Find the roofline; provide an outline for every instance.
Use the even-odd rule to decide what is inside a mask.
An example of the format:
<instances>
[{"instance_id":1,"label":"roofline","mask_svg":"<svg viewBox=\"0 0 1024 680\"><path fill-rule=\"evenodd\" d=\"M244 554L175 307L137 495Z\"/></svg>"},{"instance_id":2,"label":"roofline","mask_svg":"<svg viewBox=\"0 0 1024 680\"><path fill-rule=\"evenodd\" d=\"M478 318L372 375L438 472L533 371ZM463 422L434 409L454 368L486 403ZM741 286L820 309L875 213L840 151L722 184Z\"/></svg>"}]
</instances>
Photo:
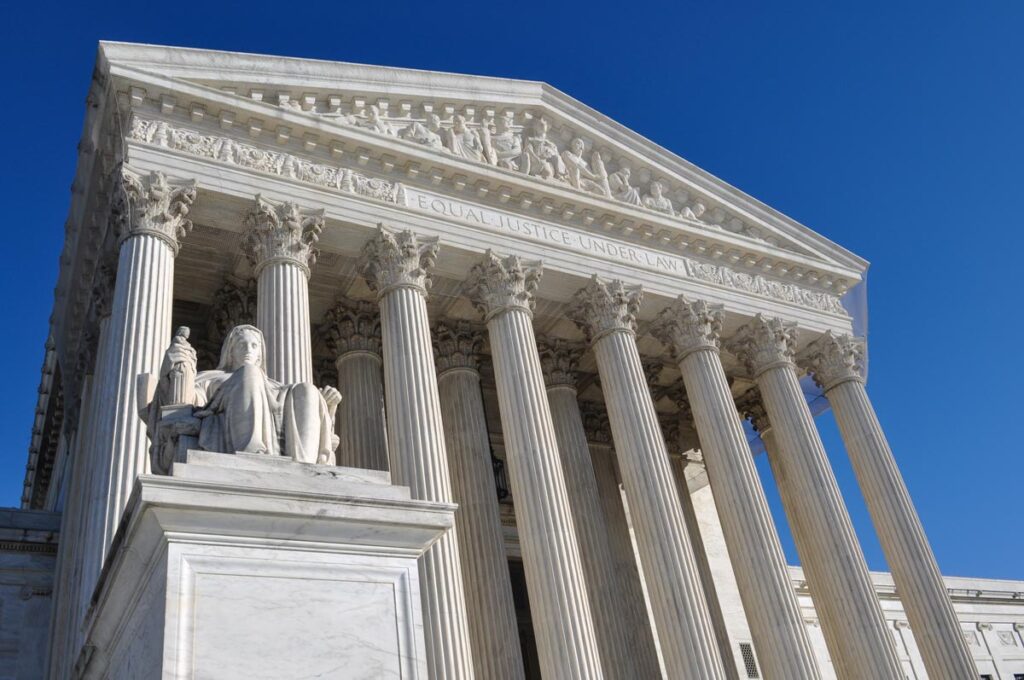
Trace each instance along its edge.
<instances>
[{"instance_id":1,"label":"roofline","mask_svg":"<svg viewBox=\"0 0 1024 680\"><path fill-rule=\"evenodd\" d=\"M621 141L638 145L650 156L650 160L669 167L673 166L688 179L704 186L706 190L720 193L760 218L813 243L839 262L863 275L870 265L867 260L725 181L594 109L546 82L347 62L207 49L112 41L99 41L98 64L107 71L111 61L142 66L147 65L184 70L195 69L194 78L203 75L222 77L233 72L252 80L254 73L306 78L311 82L320 81L322 87L337 86L337 80L345 80L349 86L362 82L377 87L384 83L398 87L420 88L426 96L434 89L459 88L472 95L475 91L482 97L515 98L559 104L623 137ZM234 62L211 67L210 62L213 56ZM476 85L467 89L467 80Z\"/></svg>"}]
</instances>

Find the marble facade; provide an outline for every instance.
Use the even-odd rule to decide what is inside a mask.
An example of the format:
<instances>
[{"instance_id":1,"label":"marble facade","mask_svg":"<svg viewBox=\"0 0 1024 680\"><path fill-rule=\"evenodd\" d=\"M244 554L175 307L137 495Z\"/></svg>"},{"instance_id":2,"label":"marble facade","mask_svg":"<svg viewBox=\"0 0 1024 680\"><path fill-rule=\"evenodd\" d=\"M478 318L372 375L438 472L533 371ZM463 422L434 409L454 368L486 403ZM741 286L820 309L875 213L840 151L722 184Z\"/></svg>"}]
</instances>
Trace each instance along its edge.
<instances>
[{"instance_id":1,"label":"marble facade","mask_svg":"<svg viewBox=\"0 0 1024 680\"><path fill-rule=\"evenodd\" d=\"M867 393L861 320L847 311L843 298L863 283L866 261L543 83L122 43L102 43L90 91L22 505L63 511L44 678L292 677L297 664L322 677L536 678L831 678L974 677L984 666L961 624ZM895 618L865 562L808 405L808 393L832 404L892 570L902 609ZM750 447L759 436L772 466L808 580L787 568ZM217 360L241 335L259 339L259 361ZM232 388L228 398L205 392L213 380ZM985 640L1002 639L1018 612Z\"/></svg>"}]
</instances>

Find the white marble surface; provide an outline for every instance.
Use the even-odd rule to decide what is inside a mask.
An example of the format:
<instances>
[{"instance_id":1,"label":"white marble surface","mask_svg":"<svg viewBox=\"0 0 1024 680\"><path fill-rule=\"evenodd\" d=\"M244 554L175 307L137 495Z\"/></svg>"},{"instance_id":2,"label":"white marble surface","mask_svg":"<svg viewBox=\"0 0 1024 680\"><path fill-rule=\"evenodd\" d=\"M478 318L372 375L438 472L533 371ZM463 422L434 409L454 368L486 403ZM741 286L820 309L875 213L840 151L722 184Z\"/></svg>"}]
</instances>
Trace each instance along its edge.
<instances>
[{"instance_id":1,"label":"white marble surface","mask_svg":"<svg viewBox=\"0 0 1024 680\"><path fill-rule=\"evenodd\" d=\"M322 467L255 455L190 452L187 464L176 464L172 476L141 476L128 508L130 519L115 547L115 556L104 573L99 601L88 621L88 643L96 647L90 658L82 657L85 678L160 678L273 679L299 677L378 678L426 678L426 664L416 559L453 524L454 505L411 500L408 488L387 485L384 472L336 468L328 475Z\"/></svg>"}]
</instances>

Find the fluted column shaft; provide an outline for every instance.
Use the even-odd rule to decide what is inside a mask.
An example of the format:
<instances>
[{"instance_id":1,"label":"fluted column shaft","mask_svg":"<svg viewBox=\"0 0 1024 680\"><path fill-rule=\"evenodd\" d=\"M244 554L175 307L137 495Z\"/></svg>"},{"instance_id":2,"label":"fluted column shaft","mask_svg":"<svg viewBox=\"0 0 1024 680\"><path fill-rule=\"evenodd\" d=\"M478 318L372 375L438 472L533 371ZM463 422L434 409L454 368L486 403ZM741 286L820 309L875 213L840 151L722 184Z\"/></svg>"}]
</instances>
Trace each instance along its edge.
<instances>
[{"instance_id":1,"label":"fluted column shaft","mask_svg":"<svg viewBox=\"0 0 1024 680\"><path fill-rule=\"evenodd\" d=\"M614 454L609 444L596 444L590 444L594 473L598 488L598 496L606 523L607 539L614 564L621 595L622 609L615 615L622 619L624 627L631 632L629 645L637 678L657 678L662 676L653 630L637 565L635 554L615 469Z\"/></svg>"},{"instance_id":2,"label":"fluted column shaft","mask_svg":"<svg viewBox=\"0 0 1024 680\"><path fill-rule=\"evenodd\" d=\"M454 498L459 504L456 519L475 674L478 679L511 680L524 677L515 608L502 532L487 425L475 356L461 355L461 361L452 361L452 353L438 352L438 367L448 364L438 376L439 397L446 407L443 414L445 442L449 460ZM460 333L464 342L473 343L472 332ZM448 334L448 342L457 342L456 331Z\"/></svg>"},{"instance_id":3,"label":"fluted column shaft","mask_svg":"<svg viewBox=\"0 0 1024 680\"><path fill-rule=\"evenodd\" d=\"M310 319L309 315L308 278L318 253L315 247L324 224L323 211L306 210L291 202L275 203L256 195L255 204L245 216L245 229L240 246L253 266L257 281L257 327L264 333L266 348L266 368L269 377L284 384L313 383Z\"/></svg>"},{"instance_id":4,"label":"fluted column shaft","mask_svg":"<svg viewBox=\"0 0 1024 680\"><path fill-rule=\"evenodd\" d=\"M547 394L545 388L531 316L532 295L540 275L539 263L523 263L516 257L501 259L489 252L482 263L473 267L464 289L485 316L490 341L507 462L540 665L545 678L603 678L596 637L587 598L586 584Z\"/></svg>"},{"instance_id":5,"label":"fluted column shaft","mask_svg":"<svg viewBox=\"0 0 1024 680\"><path fill-rule=\"evenodd\" d=\"M885 622L866 563L815 424L800 387L792 360L796 334L793 325L759 316L738 333L731 345L747 366L759 389L777 443L773 468L777 475L796 544L836 673L841 678L903 678L902 672L891 633Z\"/></svg>"},{"instance_id":6,"label":"fluted column shaft","mask_svg":"<svg viewBox=\"0 0 1024 680\"><path fill-rule=\"evenodd\" d=\"M338 465L367 469L388 470L388 456L385 417L383 375L380 342L380 324L377 306L367 302L340 304L330 311L323 332L327 345L337 358L335 363L342 400L336 412L336 430L340 440L337 452Z\"/></svg>"},{"instance_id":7,"label":"fluted column shaft","mask_svg":"<svg viewBox=\"0 0 1024 680\"><path fill-rule=\"evenodd\" d=\"M683 508L689 534L716 638L722 657L725 675L728 680L738 680L739 677L725 616L718 593L714 572L711 567L704 539L700 529L700 523L686 477L687 461L680 455L671 455L670 460Z\"/></svg>"},{"instance_id":8,"label":"fluted column shaft","mask_svg":"<svg viewBox=\"0 0 1024 680\"><path fill-rule=\"evenodd\" d=\"M436 242L421 242L411 232L393 233L381 229L364 249L361 262L362 273L379 297L390 466L392 483L410 487L413 499L452 503L453 499L425 297L428 271L436 252ZM431 546L418 562L429 678L440 680L460 680L473 677L473 665L457 533L454 527Z\"/></svg>"},{"instance_id":9,"label":"fluted column shaft","mask_svg":"<svg viewBox=\"0 0 1024 680\"><path fill-rule=\"evenodd\" d=\"M630 644L634 635L627 627L629 621L621 615L625 605L608 536L608 531L600 501L596 478L577 399L577 393L574 385L549 381L548 397L571 508L585 576L591 610L605 677L627 680L638 677L638 660Z\"/></svg>"},{"instance_id":10,"label":"fluted column shaft","mask_svg":"<svg viewBox=\"0 0 1024 680\"><path fill-rule=\"evenodd\" d=\"M312 382L312 358L307 273L294 264L287 262L276 262L262 268L257 278L257 326L265 335L267 373L269 377L285 384Z\"/></svg>"},{"instance_id":11,"label":"fluted column shaft","mask_svg":"<svg viewBox=\"0 0 1024 680\"><path fill-rule=\"evenodd\" d=\"M337 358L338 389L344 397L336 415L338 435L340 439L337 459L338 465L365 469L388 470L388 455L384 408L384 393L382 363L380 355L366 351L352 351Z\"/></svg>"},{"instance_id":12,"label":"fluted column shaft","mask_svg":"<svg viewBox=\"0 0 1024 680\"><path fill-rule=\"evenodd\" d=\"M820 677L781 546L718 352L721 310L701 301L691 302L681 298L662 313L655 325L655 332L672 350L678 360L724 535L753 640L766 676L770 678L811 679Z\"/></svg>"},{"instance_id":13,"label":"fluted column shaft","mask_svg":"<svg viewBox=\"0 0 1024 680\"><path fill-rule=\"evenodd\" d=\"M92 382L93 410L87 436L81 443L84 459L88 461L86 468L86 479L83 489L83 521L82 535L83 549L81 557L81 584L79 594L81 612L86 611L101 569L105 547L105 505L106 491L109 475L106 457L99 444L108 415L98 405L111 397L106 382L110 369L111 344L109 340L110 318L109 314L100 320L99 338Z\"/></svg>"},{"instance_id":14,"label":"fluted column shaft","mask_svg":"<svg viewBox=\"0 0 1024 680\"><path fill-rule=\"evenodd\" d=\"M633 336L625 332L612 332L599 339L594 345L623 481L652 605L656 627L669 678L724 678L724 671L682 512L682 508Z\"/></svg>"},{"instance_id":15,"label":"fluted column shaft","mask_svg":"<svg viewBox=\"0 0 1024 680\"><path fill-rule=\"evenodd\" d=\"M103 545L109 546L136 477L148 470L148 446L145 423L138 417L136 387L137 375L144 373L157 373L163 353L170 341L174 251L165 241L147 234L129 237L121 246L110 324L111 360L103 380L114 420L106 423L99 444L99 453L110 452L109 473L106 494Z\"/></svg>"},{"instance_id":16,"label":"fluted column shaft","mask_svg":"<svg viewBox=\"0 0 1024 680\"><path fill-rule=\"evenodd\" d=\"M641 297L640 289L614 281L606 284L595 277L576 296L569 313L590 337L597 362L621 473L661 650L669 678L724 678L724 669L707 606L700 584L699 575L668 456L635 339L635 317Z\"/></svg>"},{"instance_id":17,"label":"fluted column shaft","mask_svg":"<svg viewBox=\"0 0 1024 680\"><path fill-rule=\"evenodd\" d=\"M977 672L930 545L879 421L865 389L860 365L863 354L863 342L849 336L836 337L828 333L812 345L806 356L814 376L830 403L892 574L898 594L906 612L929 677L937 680L976 677Z\"/></svg>"}]
</instances>

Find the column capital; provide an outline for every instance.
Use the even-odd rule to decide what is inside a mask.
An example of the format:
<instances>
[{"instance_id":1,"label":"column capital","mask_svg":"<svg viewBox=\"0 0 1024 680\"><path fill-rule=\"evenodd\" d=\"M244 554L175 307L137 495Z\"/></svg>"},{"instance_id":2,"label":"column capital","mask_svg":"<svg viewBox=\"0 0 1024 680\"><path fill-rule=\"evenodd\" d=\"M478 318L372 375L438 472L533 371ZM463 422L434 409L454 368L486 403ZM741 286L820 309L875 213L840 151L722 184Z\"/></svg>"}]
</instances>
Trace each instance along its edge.
<instances>
[{"instance_id":1,"label":"column capital","mask_svg":"<svg viewBox=\"0 0 1024 680\"><path fill-rule=\"evenodd\" d=\"M255 283L252 279L239 283L228 280L215 292L207 323L208 335L208 340L219 348L230 331L236 326L245 324L256 325L257 302L257 292Z\"/></svg>"},{"instance_id":2,"label":"column capital","mask_svg":"<svg viewBox=\"0 0 1024 680\"><path fill-rule=\"evenodd\" d=\"M296 265L309 277L310 268L315 262L318 252L315 246L324 227L324 211L305 209L290 201L278 203L270 201L257 194L255 198L255 204L246 214L244 220L245 231L241 241L241 248L254 268L254 273L258 276L261 270L269 264L284 262Z\"/></svg>"},{"instance_id":3,"label":"column capital","mask_svg":"<svg viewBox=\"0 0 1024 680\"><path fill-rule=\"evenodd\" d=\"M451 320L439 322L436 326L432 335L436 370L439 375L451 370L462 369L479 372L479 355L484 344L483 336L476 326L467 322Z\"/></svg>"},{"instance_id":4,"label":"column capital","mask_svg":"<svg viewBox=\"0 0 1024 680\"><path fill-rule=\"evenodd\" d=\"M740 359L745 365L751 377L755 378L767 370L782 365L793 365L796 340L796 323L773 317L767 317L758 313L754 319L742 327L737 332L726 344L726 348Z\"/></svg>"},{"instance_id":5,"label":"column capital","mask_svg":"<svg viewBox=\"0 0 1024 680\"><path fill-rule=\"evenodd\" d=\"M739 413L746 419L750 421L755 431L760 435L764 435L771 427L768 417L767 411L764 406L763 401L757 388L752 388L736 399L736 406Z\"/></svg>"},{"instance_id":6,"label":"column capital","mask_svg":"<svg viewBox=\"0 0 1024 680\"><path fill-rule=\"evenodd\" d=\"M545 383L548 389L564 386L576 389L577 383L577 373L579 361L585 350L583 346L560 339L544 339L539 344L539 351Z\"/></svg>"},{"instance_id":7,"label":"column capital","mask_svg":"<svg viewBox=\"0 0 1024 680\"><path fill-rule=\"evenodd\" d=\"M196 181L169 178L163 172L155 171L145 174L122 164L115 182L112 215L119 242L138 235L152 235L167 243L176 255L180 247L180 241L192 230L192 223L187 216L196 197Z\"/></svg>"},{"instance_id":8,"label":"column capital","mask_svg":"<svg viewBox=\"0 0 1024 680\"><path fill-rule=\"evenodd\" d=\"M485 317L485 322L502 312L517 309L531 314L535 303L534 295L542 274L542 264L538 261L525 261L514 254L503 258L488 249L482 261L473 266L462 286L462 292Z\"/></svg>"},{"instance_id":9,"label":"column capital","mask_svg":"<svg viewBox=\"0 0 1024 680\"><path fill-rule=\"evenodd\" d=\"M377 232L363 247L359 262L359 271L379 299L395 288L413 288L425 296L430 286L430 272L436 260L439 242L437 237L421 237L409 230L394 231L379 223Z\"/></svg>"},{"instance_id":10,"label":"column capital","mask_svg":"<svg viewBox=\"0 0 1024 680\"><path fill-rule=\"evenodd\" d=\"M851 335L834 335L831 331L827 331L809 345L797 358L798 363L810 372L816 384L826 392L839 384L852 380L864 383L863 364L865 353L865 340Z\"/></svg>"},{"instance_id":11,"label":"column capital","mask_svg":"<svg viewBox=\"0 0 1024 680\"><path fill-rule=\"evenodd\" d=\"M650 330L651 334L670 349L675 360L680 362L693 352L701 350L718 351L720 344L720 336L722 325L722 305L713 305L701 300L690 301L680 295L671 305L659 313Z\"/></svg>"},{"instance_id":12,"label":"column capital","mask_svg":"<svg viewBox=\"0 0 1024 680\"><path fill-rule=\"evenodd\" d=\"M604 281L594 275L585 287L576 292L569 306L568 315L581 329L591 343L595 343L609 333L616 331L635 333L636 327L636 317L642 297L642 288L637 285L626 285L621 280Z\"/></svg>"},{"instance_id":13,"label":"column capital","mask_svg":"<svg viewBox=\"0 0 1024 680\"><path fill-rule=\"evenodd\" d=\"M365 352L381 356L381 335L379 311L377 304L366 301L341 300L326 315L324 323L321 327L321 335L328 349L337 361L345 355L354 352Z\"/></svg>"},{"instance_id":14,"label":"column capital","mask_svg":"<svg viewBox=\"0 0 1024 680\"><path fill-rule=\"evenodd\" d=\"M599 402L580 401L579 405L586 435L589 442L612 445L612 438L609 417L606 409Z\"/></svg>"}]
</instances>

